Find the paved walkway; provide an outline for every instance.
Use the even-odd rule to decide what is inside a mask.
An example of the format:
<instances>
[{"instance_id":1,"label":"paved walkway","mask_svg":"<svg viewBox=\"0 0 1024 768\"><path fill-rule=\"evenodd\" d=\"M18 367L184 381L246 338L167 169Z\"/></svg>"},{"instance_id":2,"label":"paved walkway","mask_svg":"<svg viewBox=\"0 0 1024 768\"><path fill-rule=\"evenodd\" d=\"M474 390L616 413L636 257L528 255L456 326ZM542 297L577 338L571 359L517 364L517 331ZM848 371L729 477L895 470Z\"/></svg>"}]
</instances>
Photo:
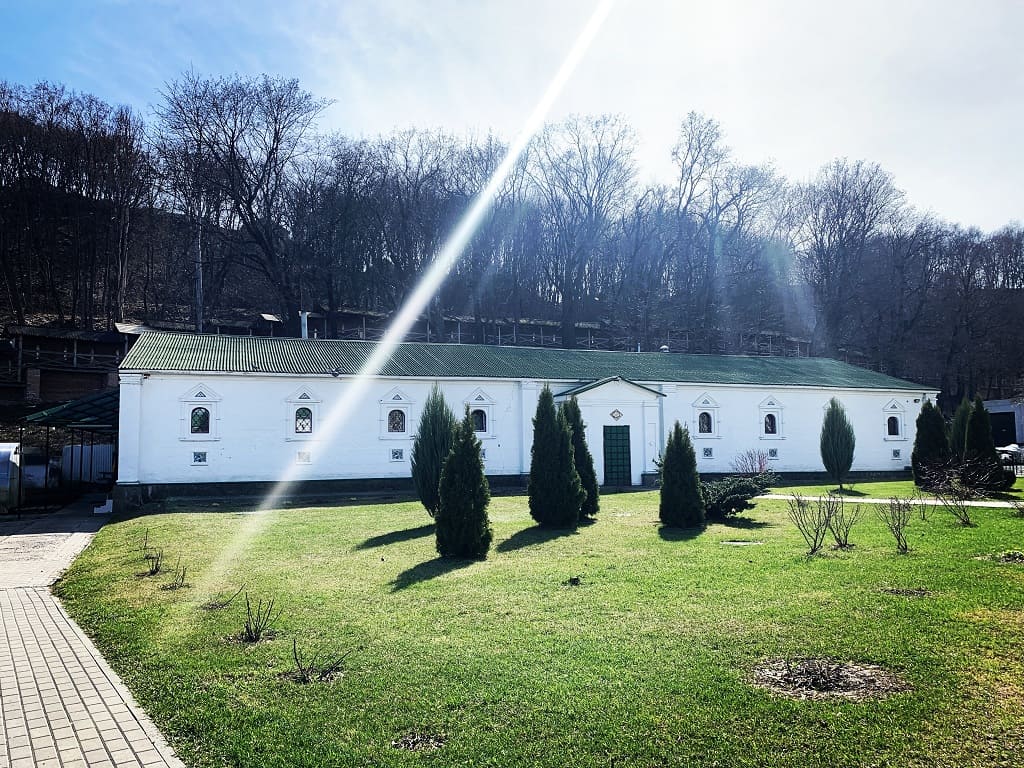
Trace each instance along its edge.
<instances>
[{"instance_id":1,"label":"paved walkway","mask_svg":"<svg viewBox=\"0 0 1024 768\"><path fill-rule=\"evenodd\" d=\"M994 500L981 500L979 501L968 501L962 502L968 507L1009 508L1013 506L1010 502ZM842 496L845 503L856 504L862 503L871 504L890 504L890 499L849 496ZM922 504L928 506L941 506L942 502L937 499L925 498L910 499L906 497L902 500L911 501L915 504ZM793 494L776 494L763 494L755 498L763 499L786 500L794 498ZM819 494L801 494L805 499L816 499Z\"/></svg>"},{"instance_id":2,"label":"paved walkway","mask_svg":"<svg viewBox=\"0 0 1024 768\"><path fill-rule=\"evenodd\" d=\"M17 520L0 520L0 735L0 768L178 768L182 766L158 731L89 640L47 588L88 543L104 519L91 514L91 505L77 504L60 513Z\"/></svg>"}]
</instances>

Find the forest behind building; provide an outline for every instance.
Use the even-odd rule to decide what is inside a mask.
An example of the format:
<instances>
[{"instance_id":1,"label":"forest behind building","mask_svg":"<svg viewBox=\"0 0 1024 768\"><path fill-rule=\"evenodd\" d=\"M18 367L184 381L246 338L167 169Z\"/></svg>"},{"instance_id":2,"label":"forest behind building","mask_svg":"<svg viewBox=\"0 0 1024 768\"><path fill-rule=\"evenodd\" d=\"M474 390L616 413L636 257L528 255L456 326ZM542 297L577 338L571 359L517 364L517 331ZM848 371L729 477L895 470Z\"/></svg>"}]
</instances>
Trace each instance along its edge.
<instances>
[{"instance_id":1,"label":"forest behind building","mask_svg":"<svg viewBox=\"0 0 1024 768\"><path fill-rule=\"evenodd\" d=\"M644 183L634 158L639 138L622 115L578 115L543 126L500 189L483 222L429 309L428 317L460 316L482 325L499 320L555 320L561 346L582 346L578 322L600 323L614 348L719 353L777 352L764 339L804 339L809 354L837 357L943 390L946 407L968 394L992 398L1024 395L1024 228L1016 221L992 233L946 222L915 208L890 173L872 161L836 158L809 180L788 180L769 164L751 165L735 156L715 118L691 112L681 120L665 183ZM117 321L177 320L201 327L209 318L274 311L296 335L300 309L320 312L330 324L343 310L392 313L401 306L453 228L505 156L509 136L461 135L419 126L365 139L325 132L319 122L327 103L302 89L295 79L184 76L154 91L154 105L146 115L49 82L27 86L0 81L0 320L7 324L47 323L72 329L108 329Z\"/></svg>"}]
</instances>

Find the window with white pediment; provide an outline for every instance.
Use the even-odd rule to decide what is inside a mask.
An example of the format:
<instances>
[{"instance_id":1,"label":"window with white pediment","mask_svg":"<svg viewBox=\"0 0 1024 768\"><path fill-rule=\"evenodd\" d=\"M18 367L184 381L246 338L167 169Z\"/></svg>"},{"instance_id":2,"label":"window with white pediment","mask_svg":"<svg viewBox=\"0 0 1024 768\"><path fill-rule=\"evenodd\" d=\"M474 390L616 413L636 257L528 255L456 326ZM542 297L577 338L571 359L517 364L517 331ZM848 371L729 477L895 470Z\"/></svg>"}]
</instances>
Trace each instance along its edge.
<instances>
[{"instance_id":1,"label":"window with white pediment","mask_svg":"<svg viewBox=\"0 0 1024 768\"><path fill-rule=\"evenodd\" d=\"M220 439L219 432L219 406L221 398L217 393L205 384L200 384L193 387L179 398L179 439L189 441L207 441Z\"/></svg>"},{"instance_id":2,"label":"window with white pediment","mask_svg":"<svg viewBox=\"0 0 1024 768\"><path fill-rule=\"evenodd\" d=\"M322 401L311 389L303 387L293 392L286 400L285 425L285 440L298 441L316 439L319 428L319 409Z\"/></svg>"},{"instance_id":3,"label":"window with white pediment","mask_svg":"<svg viewBox=\"0 0 1024 768\"><path fill-rule=\"evenodd\" d=\"M759 403L759 438L764 439L784 439L784 430L783 407L779 399L770 395Z\"/></svg>"},{"instance_id":4,"label":"window with white pediment","mask_svg":"<svg viewBox=\"0 0 1024 768\"><path fill-rule=\"evenodd\" d=\"M716 438L720 436L719 415L719 405L711 396L706 393L700 396L693 403L693 425L690 431L693 438Z\"/></svg>"},{"instance_id":5,"label":"window with white pediment","mask_svg":"<svg viewBox=\"0 0 1024 768\"><path fill-rule=\"evenodd\" d=\"M379 402L380 408L380 427L379 434L382 439L406 439L411 437L411 410L413 403L412 399L403 391L397 388L387 393Z\"/></svg>"}]
</instances>

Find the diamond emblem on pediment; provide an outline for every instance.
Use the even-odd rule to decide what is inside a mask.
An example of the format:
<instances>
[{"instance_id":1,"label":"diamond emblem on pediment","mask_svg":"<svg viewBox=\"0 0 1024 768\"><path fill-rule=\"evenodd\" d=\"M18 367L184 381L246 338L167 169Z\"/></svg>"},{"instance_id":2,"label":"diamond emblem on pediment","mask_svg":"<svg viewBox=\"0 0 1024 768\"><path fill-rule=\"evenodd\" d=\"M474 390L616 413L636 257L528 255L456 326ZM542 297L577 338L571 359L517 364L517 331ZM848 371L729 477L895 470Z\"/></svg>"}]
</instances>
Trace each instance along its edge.
<instances>
[{"instance_id":1,"label":"diamond emblem on pediment","mask_svg":"<svg viewBox=\"0 0 1024 768\"><path fill-rule=\"evenodd\" d=\"M616 409L612 411L609 415L616 421L620 420L623 416L623 414L620 410L616 408Z\"/></svg>"}]
</instances>

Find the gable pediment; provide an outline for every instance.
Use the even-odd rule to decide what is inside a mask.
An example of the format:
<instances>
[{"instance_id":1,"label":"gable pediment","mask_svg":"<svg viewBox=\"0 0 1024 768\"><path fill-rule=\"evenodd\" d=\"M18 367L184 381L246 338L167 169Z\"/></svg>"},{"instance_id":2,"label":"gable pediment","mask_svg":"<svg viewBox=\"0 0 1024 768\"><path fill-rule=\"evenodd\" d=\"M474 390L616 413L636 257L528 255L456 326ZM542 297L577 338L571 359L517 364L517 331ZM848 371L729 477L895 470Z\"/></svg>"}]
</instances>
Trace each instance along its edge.
<instances>
[{"instance_id":1,"label":"gable pediment","mask_svg":"<svg viewBox=\"0 0 1024 768\"><path fill-rule=\"evenodd\" d=\"M705 392L700 395L692 404L694 408L703 409L712 409L720 407L715 399Z\"/></svg>"},{"instance_id":2,"label":"gable pediment","mask_svg":"<svg viewBox=\"0 0 1024 768\"><path fill-rule=\"evenodd\" d=\"M412 399L403 391L399 388L394 388L383 396L380 401L381 404L407 405L411 403Z\"/></svg>"},{"instance_id":3,"label":"gable pediment","mask_svg":"<svg viewBox=\"0 0 1024 768\"><path fill-rule=\"evenodd\" d=\"M222 400L220 395L207 385L203 383L201 383L194 386L179 398L182 401L206 401L210 402Z\"/></svg>"},{"instance_id":4,"label":"gable pediment","mask_svg":"<svg viewBox=\"0 0 1024 768\"><path fill-rule=\"evenodd\" d=\"M658 397L665 397L664 393L622 377L616 376L583 383L554 395L557 400L572 397L581 398L597 393L604 395L617 391L618 398L624 396L635 398L650 399Z\"/></svg>"},{"instance_id":5,"label":"gable pediment","mask_svg":"<svg viewBox=\"0 0 1024 768\"><path fill-rule=\"evenodd\" d=\"M303 386L296 390L287 398L287 402L292 403L317 403L321 402L321 399L315 395L313 391L307 387Z\"/></svg>"}]
</instances>

